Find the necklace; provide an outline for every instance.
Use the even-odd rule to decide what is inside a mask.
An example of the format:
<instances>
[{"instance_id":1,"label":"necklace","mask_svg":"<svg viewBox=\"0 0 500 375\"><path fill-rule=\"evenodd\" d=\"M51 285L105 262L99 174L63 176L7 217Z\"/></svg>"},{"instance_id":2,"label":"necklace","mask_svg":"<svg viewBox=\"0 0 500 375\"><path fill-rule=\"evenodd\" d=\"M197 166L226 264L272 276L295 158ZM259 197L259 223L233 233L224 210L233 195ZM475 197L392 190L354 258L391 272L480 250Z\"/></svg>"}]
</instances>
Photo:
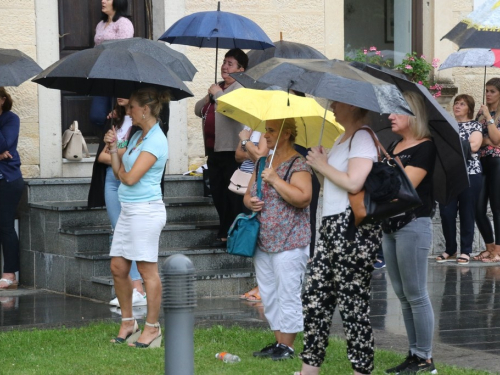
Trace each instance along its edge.
<instances>
[{"instance_id":1,"label":"necklace","mask_svg":"<svg viewBox=\"0 0 500 375\"><path fill-rule=\"evenodd\" d=\"M129 155L141 145L146 137L141 137L139 140L130 151L129 154Z\"/></svg>"}]
</instances>

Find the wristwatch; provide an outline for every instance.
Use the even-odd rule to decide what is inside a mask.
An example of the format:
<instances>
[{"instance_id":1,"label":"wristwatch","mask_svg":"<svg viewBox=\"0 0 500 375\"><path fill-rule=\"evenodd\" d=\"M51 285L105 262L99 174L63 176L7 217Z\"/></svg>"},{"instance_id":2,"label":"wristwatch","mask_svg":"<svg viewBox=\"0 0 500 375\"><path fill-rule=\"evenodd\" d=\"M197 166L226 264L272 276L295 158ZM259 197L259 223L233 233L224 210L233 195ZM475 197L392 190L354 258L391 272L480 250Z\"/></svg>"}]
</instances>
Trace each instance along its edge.
<instances>
[{"instance_id":1,"label":"wristwatch","mask_svg":"<svg viewBox=\"0 0 500 375\"><path fill-rule=\"evenodd\" d=\"M241 145L244 151L246 151L246 148L245 147L247 143L247 142L251 141L249 139L241 141Z\"/></svg>"},{"instance_id":2,"label":"wristwatch","mask_svg":"<svg viewBox=\"0 0 500 375\"><path fill-rule=\"evenodd\" d=\"M488 122L488 124L494 124L495 122L496 121L492 118L486 122Z\"/></svg>"}]
</instances>

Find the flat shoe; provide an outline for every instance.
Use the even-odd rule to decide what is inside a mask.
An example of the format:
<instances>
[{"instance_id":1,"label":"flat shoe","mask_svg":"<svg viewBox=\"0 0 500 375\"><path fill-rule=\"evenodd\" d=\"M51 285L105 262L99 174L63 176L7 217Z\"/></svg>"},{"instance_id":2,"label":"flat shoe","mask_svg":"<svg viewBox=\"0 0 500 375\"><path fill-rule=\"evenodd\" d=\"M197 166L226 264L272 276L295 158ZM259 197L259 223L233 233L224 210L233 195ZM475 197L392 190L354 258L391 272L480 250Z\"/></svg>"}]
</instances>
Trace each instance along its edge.
<instances>
[{"instance_id":1,"label":"flat shoe","mask_svg":"<svg viewBox=\"0 0 500 375\"><path fill-rule=\"evenodd\" d=\"M4 287L0 287L0 290L9 290L7 289L13 290L18 288L18 283L16 280L12 280L3 278L1 280L0 278L0 283L4 283L7 285Z\"/></svg>"},{"instance_id":2,"label":"flat shoe","mask_svg":"<svg viewBox=\"0 0 500 375\"><path fill-rule=\"evenodd\" d=\"M456 258L456 254L449 256L449 254L446 258L443 254L447 254L445 253L442 254L436 257L436 262L438 263L442 263L450 261L454 261Z\"/></svg>"},{"instance_id":3,"label":"flat shoe","mask_svg":"<svg viewBox=\"0 0 500 375\"><path fill-rule=\"evenodd\" d=\"M471 258L466 255L462 255L458 257L456 261L457 261L457 264L464 265L470 264L469 263Z\"/></svg>"}]
</instances>

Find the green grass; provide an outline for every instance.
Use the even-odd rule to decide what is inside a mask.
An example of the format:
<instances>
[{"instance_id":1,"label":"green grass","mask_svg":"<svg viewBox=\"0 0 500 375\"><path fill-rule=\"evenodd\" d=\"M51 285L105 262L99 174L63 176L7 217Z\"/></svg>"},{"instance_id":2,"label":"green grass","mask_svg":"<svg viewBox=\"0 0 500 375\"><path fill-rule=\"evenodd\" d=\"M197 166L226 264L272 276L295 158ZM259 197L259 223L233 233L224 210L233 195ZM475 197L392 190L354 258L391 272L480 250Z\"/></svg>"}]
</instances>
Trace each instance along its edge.
<instances>
[{"instance_id":1,"label":"green grass","mask_svg":"<svg viewBox=\"0 0 500 375\"><path fill-rule=\"evenodd\" d=\"M115 323L97 323L81 328L68 329L8 331L0 333L0 374L65 374L164 374L164 349L140 350L121 345L111 345L109 341L117 332L119 326ZM246 329L236 326L229 328L216 326L209 328L195 330L195 374L206 375L243 374L290 375L299 370L302 362L297 358L282 362L274 362L268 359L257 359L252 357L251 353L274 341L272 331L256 329ZM343 340L332 338L328 350L327 359L322 367L322 374L352 374L350 364L346 358L346 347ZM403 361L404 356L392 352L378 350L376 354L374 375L383 374L383 370ZM437 363L437 367L440 375L484 375L489 373L485 371L466 370ZM242 361L236 364L227 364L215 359L215 353L225 351L239 355ZM299 353L302 348L301 337L298 336L296 349Z\"/></svg>"}]
</instances>

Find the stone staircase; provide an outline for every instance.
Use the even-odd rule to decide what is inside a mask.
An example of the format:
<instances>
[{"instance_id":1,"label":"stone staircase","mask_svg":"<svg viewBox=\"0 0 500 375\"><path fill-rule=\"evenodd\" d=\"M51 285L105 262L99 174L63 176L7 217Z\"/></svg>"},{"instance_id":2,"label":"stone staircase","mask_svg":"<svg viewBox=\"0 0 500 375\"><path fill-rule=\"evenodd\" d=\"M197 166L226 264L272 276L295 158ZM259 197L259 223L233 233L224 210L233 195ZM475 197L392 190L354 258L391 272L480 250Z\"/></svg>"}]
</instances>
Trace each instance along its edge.
<instances>
[{"instance_id":1,"label":"stone staircase","mask_svg":"<svg viewBox=\"0 0 500 375\"><path fill-rule=\"evenodd\" d=\"M109 244L111 229L105 208L87 209L86 201L91 178L72 178L68 179L32 179L26 181L26 187L19 211L19 224L21 255L20 281L22 285L106 301L114 297L113 282L110 272ZM210 198L204 198L201 178L188 176L168 175L165 179L164 200L167 212L167 222L160 237L159 269L168 256L179 253L185 254L191 259L197 271L197 292L199 297L209 297L241 294L253 287L255 282L253 266L251 259L229 255L224 249L208 247L217 236L218 223L216 211Z\"/></svg>"}]
</instances>

